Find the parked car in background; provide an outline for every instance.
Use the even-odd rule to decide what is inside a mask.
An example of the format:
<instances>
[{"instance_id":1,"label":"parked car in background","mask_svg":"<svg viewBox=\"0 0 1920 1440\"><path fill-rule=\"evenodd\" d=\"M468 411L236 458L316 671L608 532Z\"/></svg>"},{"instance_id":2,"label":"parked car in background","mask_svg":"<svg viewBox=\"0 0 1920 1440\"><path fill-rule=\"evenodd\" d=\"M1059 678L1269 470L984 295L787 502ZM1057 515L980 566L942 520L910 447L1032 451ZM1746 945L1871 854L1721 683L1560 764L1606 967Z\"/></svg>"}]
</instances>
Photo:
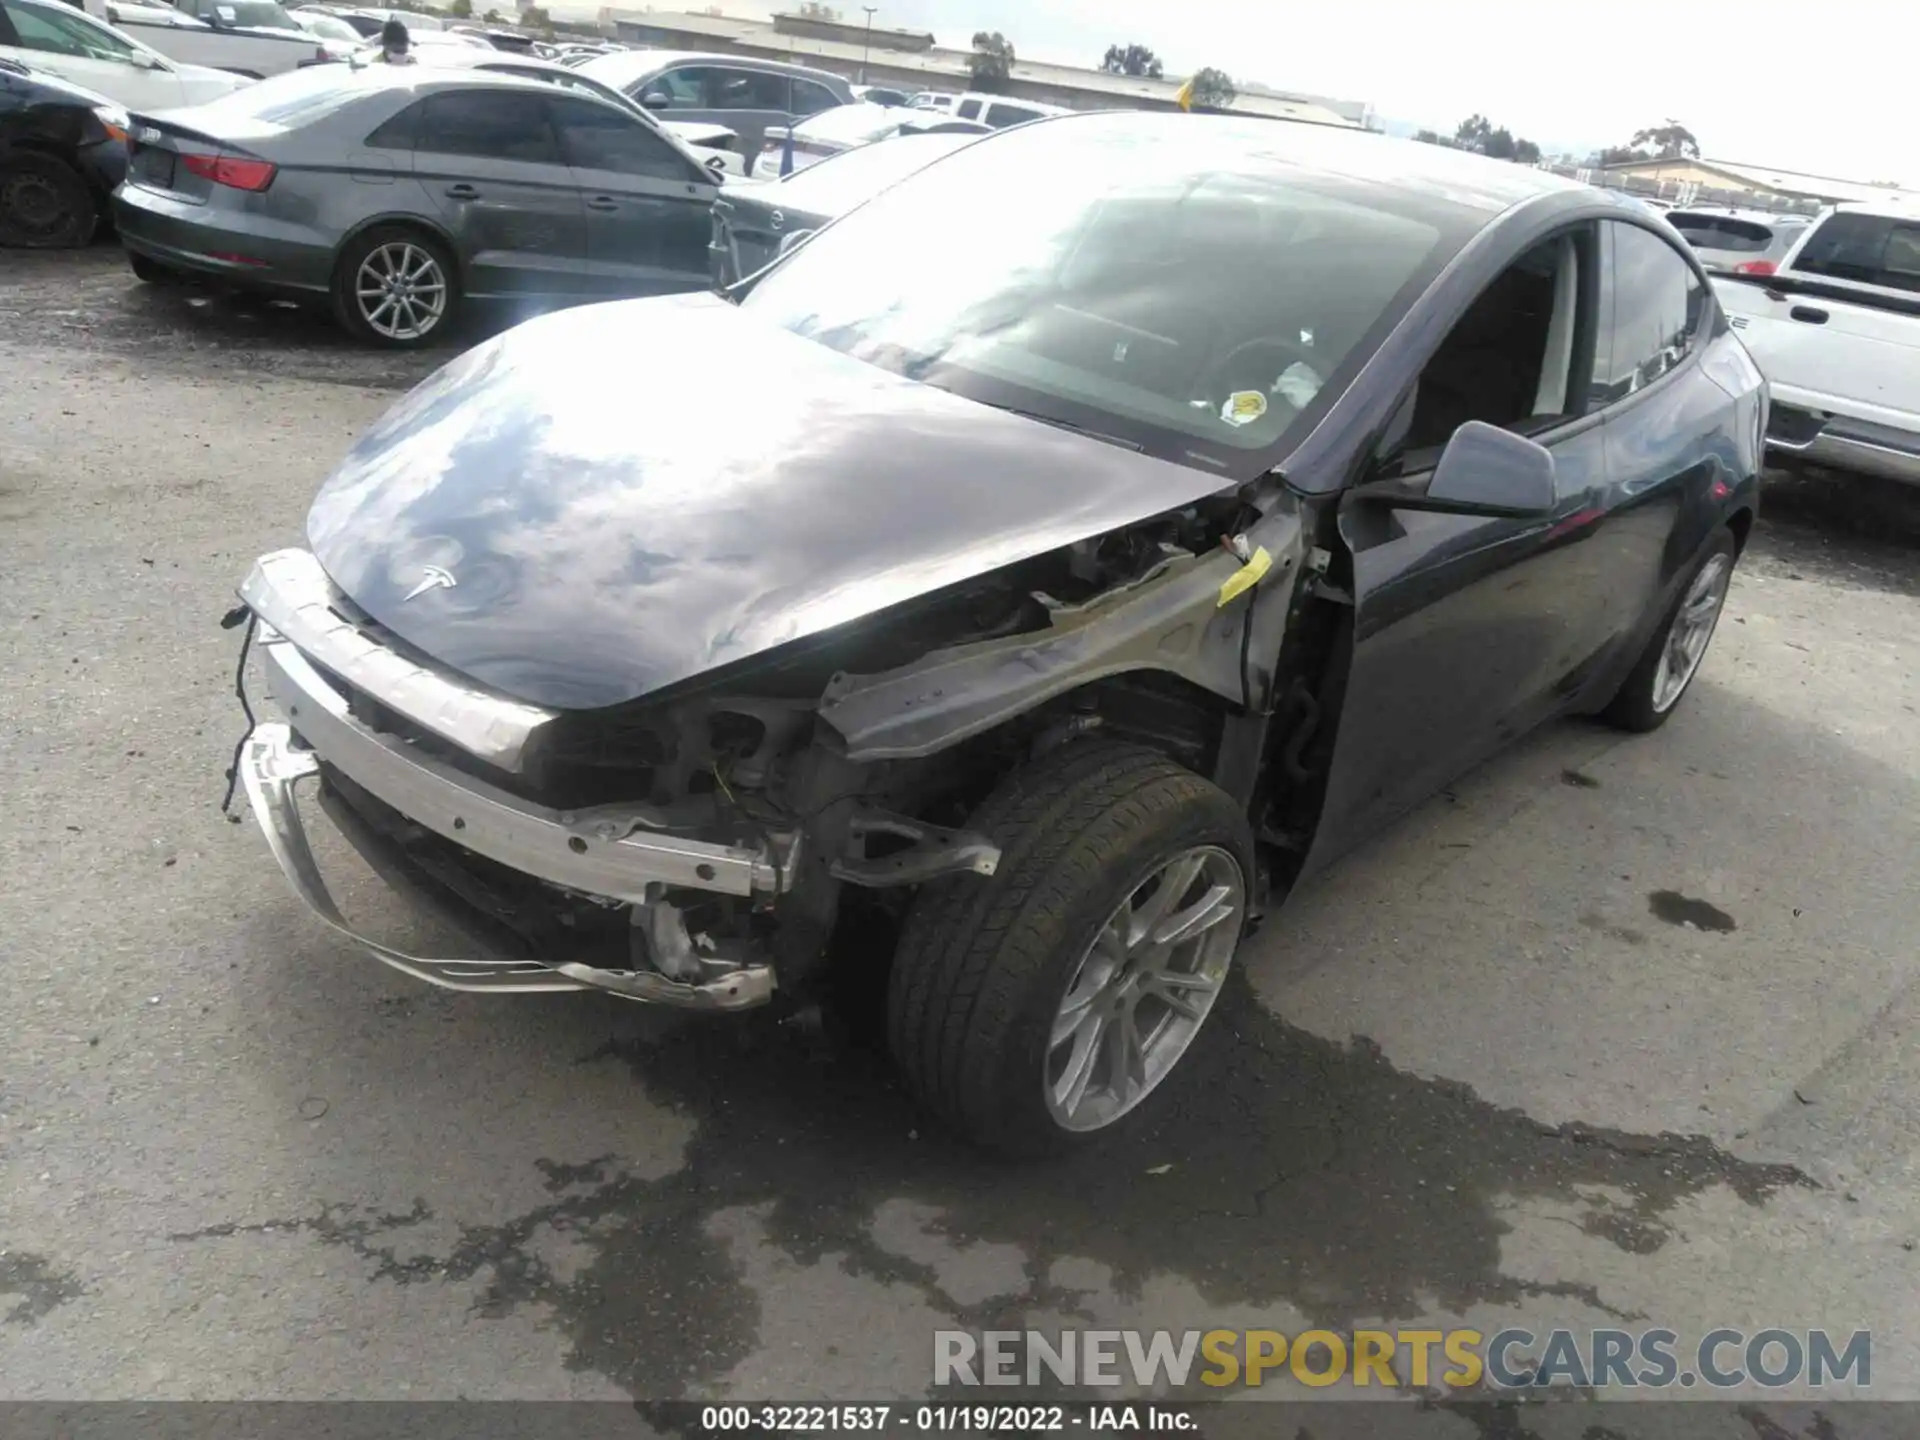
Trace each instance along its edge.
<instances>
[{"instance_id":1,"label":"parked car in background","mask_svg":"<svg viewBox=\"0 0 1920 1440\"><path fill-rule=\"evenodd\" d=\"M792 126L769 127L761 151L746 169L754 177L775 178L804 170L826 158L894 136L931 130L964 133L989 133L991 126L904 107L890 108L875 104L855 103L826 110Z\"/></svg>"},{"instance_id":2,"label":"parked car in background","mask_svg":"<svg viewBox=\"0 0 1920 1440\"><path fill-rule=\"evenodd\" d=\"M687 151L689 159L704 166L717 177L744 174L743 158L737 153L737 137L727 127L664 120L619 91L575 69L533 57L482 49L443 46L422 48L417 55L418 63L440 67L456 67L539 80L589 95L627 111L664 134ZM356 57L356 64L373 57Z\"/></svg>"},{"instance_id":3,"label":"parked car in background","mask_svg":"<svg viewBox=\"0 0 1920 1440\"><path fill-rule=\"evenodd\" d=\"M408 28L410 35L422 33L438 33L447 29L447 22L435 15L412 10L373 8L356 8L341 15L366 35L377 36L388 20L398 20Z\"/></svg>"},{"instance_id":4,"label":"parked car in background","mask_svg":"<svg viewBox=\"0 0 1920 1440\"><path fill-rule=\"evenodd\" d=\"M215 68L256 79L283 73L307 64L342 57L352 48L347 42L310 35L276 0L180 0L180 7L120 0L83 0L88 13L109 18L130 37L178 62Z\"/></svg>"},{"instance_id":5,"label":"parked car in background","mask_svg":"<svg viewBox=\"0 0 1920 1440\"><path fill-rule=\"evenodd\" d=\"M171 60L122 31L59 0L0 0L0 56L62 79L131 109L166 108L204 103L244 87L251 82L231 73Z\"/></svg>"},{"instance_id":6,"label":"parked car in background","mask_svg":"<svg viewBox=\"0 0 1920 1440\"><path fill-rule=\"evenodd\" d=\"M87 244L107 210L109 198L125 174L128 114L123 107L50 73L36 71L14 59L0 58L0 246L39 248L75 247Z\"/></svg>"},{"instance_id":7,"label":"parked car in background","mask_svg":"<svg viewBox=\"0 0 1920 1440\"><path fill-rule=\"evenodd\" d=\"M716 287L724 288L756 272L815 231L900 180L978 138L972 134L901 135L834 155L773 183L727 187L715 200L713 210L712 275Z\"/></svg>"},{"instance_id":8,"label":"parked car in background","mask_svg":"<svg viewBox=\"0 0 1920 1440\"><path fill-rule=\"evenodd\" d=\"M136 275L149 280L184 271L291 298L328 301L344 326L368 342L405 347L436 340L466 300L555 301L666 293L706 287L714 177L632 110L522 77L426 66L324 65L257 86L205 107L135 117L127 181L116 195L115 218Z\"/></svg>"},{"instance_id":9,"label":"parked car in background","mask_svg":"<svg viewBox=\"0 0 1920 1440\"><path fill-rule=\"evenodd\" d=\"M1148 1103L1208 1023L1251 917L1508 742L1569 711L1648 732L1677 712L1704 658L1756 510L1766 390L1683 241L1644 213L1537 169L1361 131L1227 116L1106 113L1029 127L969 144L871 198L737 291L592 307L530 321L454 359L364 434L316 496L300 546L261 556L242 583L277 721L252 727L235 766L285 878L334 933L418 980L495 994L576 988L695 1010L795 1009L833 989L871 996L906 1084L928 1110L980 1144L1024 1154L1088 1142ZM306 785L377 871L466 923L466 953L423 956L353 927L330 898L300 815ZM1607 400L1620 372L1651 378Z\"/></svg>"},{"instance_id":10,"label":"parked car in background","mask_svg":"<svg viewBox=\"0 0 1920 1440\"><path fill-rule=\"evenodd\" d=\"M979 121L997 129L1048 117L1073 113L1066 107L1024 100L1012 100L999 96L974 92L968 92L955 97L950 108L954 118Z\"/></svg>"},{"instance_id":11,"label":"parked car in background","mask_svg":"<svg viewBox=\"0 0 1920 1440\"><path fill-rule=\"evenodd\" d=\"M581 72L612 86L669 120L722 124L738 134L742 155L751 156L760 152L767 127L789 124L835 106L853 103L852 89L844 79L828 72L736 55L649 51L627 51L593 58L580 65Z\"/></svg>"},{"instance_id":12,"label":"parked car in background","mask_svg":"<svg viewBox=\"0 0 1920 1440\"><path fill-rule=\"evenodd\" d=\"M1728 208L1678 208L1667 211L1666 219L1683 235L1708 270L1760 275L1770 275L1812 222L1812 217Z\"/></svg>"},{"instance_id":13,"label":"parked car in background","mask_svg":"<svg viewBox=\"0 0 1920 1440\"><path fill-rule=\"evenodd\" d=\"M335 41L343 45L358 47L363 43L364 38L361 32L337 15L324 11L308 9L296 9L289 12L291 18L303 31L320 39Z\"/></svg>"},{"instance_id":14,"label":"parked car in background","mask_svg":"<svg viewBox=\"0 0 1920 1440\"><path fill-rule=\"evenodd\" d=\"M861 102L891 107L907 105L909 100L907 93L896 88L863 84L856 84L850 87L855 99Z\"/></svg>"},{"instance_id":15,"label":"parked car in background","mask_svg":"<svg viewBox=\"0 0 1920 1440\"><path fill-rule=\"evenodd\" d=\"M1769 274L1731 273L1715 277L1714 286L1731 324L1769 381L1773 398L1767 443L1777 459L1808 462L1920 485L1920 213L1895 201L1844 205L1822 212Z\"/></svg>"},{"instance_id":16,"label":"parked car in background","mask_svg":"<svg viewBox=\"0 0 1920 1440\"><path fill-rule=\"evenodd\" d=\"M934 110L951 111L955 102L959 97L950 93L927 91L921 91L910 96L908 102L911 107Z\"/></svg>"}]
</instances>

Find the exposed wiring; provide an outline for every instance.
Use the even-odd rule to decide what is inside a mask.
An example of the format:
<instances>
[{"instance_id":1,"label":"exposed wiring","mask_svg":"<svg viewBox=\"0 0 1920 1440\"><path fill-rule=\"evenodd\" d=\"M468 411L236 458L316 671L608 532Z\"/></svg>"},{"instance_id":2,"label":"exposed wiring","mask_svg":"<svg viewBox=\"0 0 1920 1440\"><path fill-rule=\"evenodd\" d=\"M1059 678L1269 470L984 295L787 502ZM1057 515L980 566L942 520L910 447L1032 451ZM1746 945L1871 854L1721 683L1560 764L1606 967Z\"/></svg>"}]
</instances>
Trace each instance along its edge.
<instances>
[{"instance_id":1,"label":"exposed wiring","mask_svg":"<svg viewBox=\"0 0 1920 1440\"><path fill-rule=\"evenodd\" d=\"M750 823L765 846L774 874L776 900L785 890L783 867L778 848L770 831L761 819L739 801L731 789L718 764L714 763L709 766L720 792L731 808Z\"/></svg>"}]
</instances>

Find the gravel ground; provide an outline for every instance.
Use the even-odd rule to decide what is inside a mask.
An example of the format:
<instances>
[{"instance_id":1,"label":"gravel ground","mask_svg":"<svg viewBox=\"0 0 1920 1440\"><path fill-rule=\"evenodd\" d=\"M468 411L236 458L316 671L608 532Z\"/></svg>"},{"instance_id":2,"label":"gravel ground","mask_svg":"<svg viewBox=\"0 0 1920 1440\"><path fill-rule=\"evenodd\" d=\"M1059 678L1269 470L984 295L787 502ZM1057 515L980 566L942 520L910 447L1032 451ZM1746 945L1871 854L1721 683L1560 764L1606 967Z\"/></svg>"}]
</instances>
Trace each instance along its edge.
<instances>
[{"instance_id":1,"label":"gravel ground","mask_svg":"<svg viewBox=\"0 0 1920 1440\"><path fill-rule=\"evenodd\" d=\"M449 352L395 359L357 350L313 315L131 283L115 250L0 258L0 759L9 1021L0 1081L0 1398L888 1396L926 1391L934 1328L995 1325L1630 1325L1872 1328L1875 1395L1920 1398L1916 837L1920 728L1911 635L1920 616L1920 496L1820 476L1777 483L1697 688L1672 726L1641 740L1561 724L1470 776L1328 875L1254 941L1240 992L1154 1125L1091 1159L1023 1169L987 1164L922 1128L874 1056L832 1048L801 1028L690 1022L595 996L496 1002L427 990L343 950L299 908L254 833L216 811L239 718L231 695L234 639L215 624L252 555L296 539L309 496L352 437ZM404 941L438 938L333 846L349 911Z\"/></svg>"}]
</instances>

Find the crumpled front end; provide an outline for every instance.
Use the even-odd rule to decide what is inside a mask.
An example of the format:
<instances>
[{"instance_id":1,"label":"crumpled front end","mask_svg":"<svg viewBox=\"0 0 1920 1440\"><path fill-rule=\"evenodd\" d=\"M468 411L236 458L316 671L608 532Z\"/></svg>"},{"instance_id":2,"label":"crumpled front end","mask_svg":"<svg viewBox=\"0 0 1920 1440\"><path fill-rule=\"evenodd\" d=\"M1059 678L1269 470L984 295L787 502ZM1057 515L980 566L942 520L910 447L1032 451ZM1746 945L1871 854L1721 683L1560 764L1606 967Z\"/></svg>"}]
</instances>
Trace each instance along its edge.
<instances>
[{"instance_id":1,"label":"crumpled front end","mask_svg":"<svg viewBox=\"0 0 1920 1440\"><path fill-rule=\"evenodd\" d=\"M408 654L352 608L306 551L286 550L261 558L241 591L255 618L268 696L285 720L257 725L243 746L239 772L257 820L290 884L323 921L373 956L410 975L447 988L491 992L596 989L687 1008L733 1010L764 1004L775 992L774 969L756 941L754 917L792 883L800 856L798 833L739 818L729 827L716 804L699 806L711 824L664 812L642 798L573 809L543 803L528 780L565 716L481 691ZM409 954L361 932L344 918L328 890L308 841L301 792L311 787L346 836L382 875L420 897L475 940L475 953L450 959ZM549 774L565 768L547 753Z\"/></svg>"}]
</instances>

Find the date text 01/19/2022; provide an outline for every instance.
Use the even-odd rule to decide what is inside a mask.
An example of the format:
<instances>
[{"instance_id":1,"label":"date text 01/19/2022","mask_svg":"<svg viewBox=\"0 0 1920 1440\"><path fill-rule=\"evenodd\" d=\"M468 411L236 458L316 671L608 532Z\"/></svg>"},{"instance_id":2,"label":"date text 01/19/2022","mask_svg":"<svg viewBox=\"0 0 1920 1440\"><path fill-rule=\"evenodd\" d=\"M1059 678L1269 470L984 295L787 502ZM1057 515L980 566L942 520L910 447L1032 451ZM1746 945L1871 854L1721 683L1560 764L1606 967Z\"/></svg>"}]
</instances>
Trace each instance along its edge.
<instances>
[{"instance_id":1,"label":"date text 01/19/2022","mask_svg":"<svg viewBox=\"0 0 1920 1440\"><path fill-rule=\"evenodd\" d=\"M712 1405L701 1407L700 1426L703 1433L880 1433L904 1431L915 1433L1017 1433L1131 1431L1179 1432L1194 1429L1194 1417L1179 1407L1114 1403L1080 1405L890 1404Z\"/></svg>"}]
</instances>

